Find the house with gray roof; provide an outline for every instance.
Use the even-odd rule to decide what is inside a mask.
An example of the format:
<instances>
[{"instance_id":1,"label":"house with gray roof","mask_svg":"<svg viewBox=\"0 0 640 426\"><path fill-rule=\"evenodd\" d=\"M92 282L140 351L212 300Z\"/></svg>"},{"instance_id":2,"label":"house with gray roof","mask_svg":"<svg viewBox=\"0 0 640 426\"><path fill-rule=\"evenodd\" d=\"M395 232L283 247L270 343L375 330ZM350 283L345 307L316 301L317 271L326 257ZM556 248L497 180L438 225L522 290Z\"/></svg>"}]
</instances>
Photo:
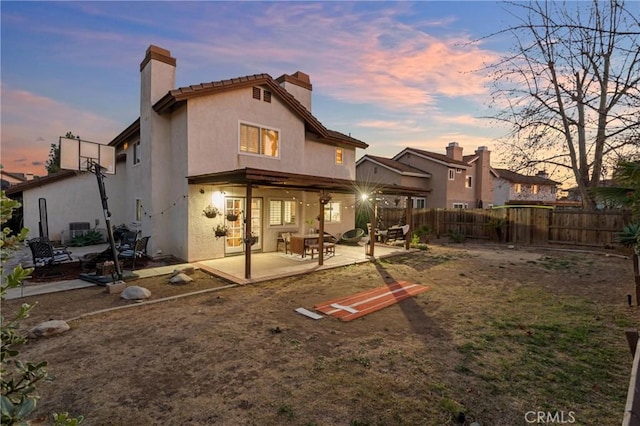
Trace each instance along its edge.
<instances>
[{"instance_id":1,"label":"house with gray roof","mask_svg":"<svg viewBox=\"0 0 640 426\"><path fill-rule=\"evenodd\" d=\"M552 204L556 203L558 182L549 179L545 171L540 171L534 176L528 176L505 169L494 169L496 175L493 181L495 205L518 204Z\"/></svg>"}]
</instances>

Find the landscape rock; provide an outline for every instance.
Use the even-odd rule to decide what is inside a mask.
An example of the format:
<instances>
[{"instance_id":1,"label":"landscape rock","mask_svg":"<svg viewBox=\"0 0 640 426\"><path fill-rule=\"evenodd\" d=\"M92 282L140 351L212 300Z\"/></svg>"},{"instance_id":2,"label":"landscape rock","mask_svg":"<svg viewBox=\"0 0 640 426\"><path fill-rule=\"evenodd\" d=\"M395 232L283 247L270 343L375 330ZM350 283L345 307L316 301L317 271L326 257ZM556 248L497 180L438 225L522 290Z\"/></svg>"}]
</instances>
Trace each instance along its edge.
<instances>
[{"instance_id":1,"label":"landscape rock","mask_svg":"<svg viewBox=\"0 0 640 426\"><path fill-rule=\"evenodd\" d=\"M178 285L183 284L187 284L193 281L194 280L190 276L185 273L180 273L169 279L169 283Z\"/></svg>"},{"instance_id":2,"label":"landscape rock","mask_svg":"<svg viewBox=\"0 0 640 426\"><path fill-rule=\"evenodd\" d=\"M62 333L68 331L70 327L65 320L50 320L42 323L36 326L29 330L29 334L34 337L47 337L53 335Z\"/></svg>"},{"instance_id":3,"label":"landscape rock","mask_svg":"<svg viewBox=\"0 0 640 426\"><path fill-rule=\"evenodd\" d=\"M143 287L137 286L132 286L125 289L121 294L121 298L129 300L134 300L147 299L151 296L151 292L147 289Z\"/></svg>"},{"instance_id":4,"label":"landscape rock","mask_svg":"<svg viewBox=\"0 0 640 426\"><path fill-rule=\"evenodd\" d=\"M190 265L185 265L177 267L173 270L172 276L175 276L182 273L188 275L193 275L195 272L195 267Z\"/></svg>"}]
</instances>

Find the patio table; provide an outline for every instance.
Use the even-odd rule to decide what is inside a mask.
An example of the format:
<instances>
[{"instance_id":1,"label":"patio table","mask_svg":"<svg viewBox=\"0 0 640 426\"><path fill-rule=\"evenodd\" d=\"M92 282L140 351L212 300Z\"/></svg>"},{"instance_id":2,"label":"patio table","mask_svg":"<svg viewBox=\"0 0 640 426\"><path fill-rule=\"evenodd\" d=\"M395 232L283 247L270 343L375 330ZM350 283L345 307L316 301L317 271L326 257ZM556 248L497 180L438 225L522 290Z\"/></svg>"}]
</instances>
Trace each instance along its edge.
<instances>
[{"instance_id":1,"label":"patio table","mask_svg":"<svg viewBox=\"0 0 640 426\"><path fill-rule=\"evenodd\" d=\"M320 236L319 234L308 234L306 235L291 235L291 252L297 254L301 255L301 257L305 257L305 250L309 244L317 243L317 241Z\"/></svg>"}]
</instances>

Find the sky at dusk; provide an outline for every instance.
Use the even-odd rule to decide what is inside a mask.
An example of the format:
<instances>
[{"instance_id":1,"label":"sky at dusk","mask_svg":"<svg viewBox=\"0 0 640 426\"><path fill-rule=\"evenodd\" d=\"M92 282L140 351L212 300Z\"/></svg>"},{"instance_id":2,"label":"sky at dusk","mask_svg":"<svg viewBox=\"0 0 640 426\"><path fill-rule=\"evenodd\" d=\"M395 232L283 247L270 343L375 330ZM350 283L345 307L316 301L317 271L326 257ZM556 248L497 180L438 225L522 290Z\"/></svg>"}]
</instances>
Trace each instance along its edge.
<instances>
[{"instance_id":1,"label":"sky at dusk","mask_svg":"<svg viewBox=\"0 0 640 426\"><path fill-rule=\"evenodd\" d=\"M1 162L6 171L46 174L44 167L51 145L69 131L85 140L108 143L139 116L139 66L150 44L165 48L177 59L176 87L263 73L275 78L298 71L309 73L313 87L312 113L328 128L350 135L371 145L357 154L392 156L407 146L443 153L448 142L457 141L467 155L483 144L493 150L496 138L507 133L488 120L489 81L482 65L494 61L511 47L510 39L497 37L475 42L480 38L513 24L513 19L500 3L484 1L466 2L164 2L1 2Z\"/></svg>"}]
</instances>

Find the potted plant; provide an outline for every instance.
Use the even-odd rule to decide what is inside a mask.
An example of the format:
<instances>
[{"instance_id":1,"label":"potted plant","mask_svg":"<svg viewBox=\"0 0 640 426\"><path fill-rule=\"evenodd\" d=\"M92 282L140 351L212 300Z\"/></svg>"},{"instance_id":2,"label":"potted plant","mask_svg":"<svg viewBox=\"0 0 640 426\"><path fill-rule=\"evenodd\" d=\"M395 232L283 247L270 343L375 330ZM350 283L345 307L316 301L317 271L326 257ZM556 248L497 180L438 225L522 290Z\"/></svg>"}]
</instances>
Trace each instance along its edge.
<instances>
[{"instance_id":1,"label":"potted plant","mask_svg":"<svg viewBox=\"0 0 640 426\"><path fill-rule=\"evenodd\" d=\"M208 218L215 218L219 213L219 211L215 206L209 205L203 210L203 215L207 217Z\"/></svg>"},{"instance_id":2,"label":"potted plant","mask_svg":"<svg viewBox=\"0 0 640 426\"><path fill-rule=\"evenodd\" d=\"M238 220L239 216L238 212L236 211L232 211L234 212L228 212L226 215L226 220L230 222L234 222Z\"/></svg>"},{"instance_id":3,"label":"potted plant","mask_svg":"<svg viewBox=\"0 0 640 426\"><path fill-rule=\"evenodd\" d=\"M315 224L315 220L313 219L307 219L305 222L309 227L308 233L311 234L315 233L314 232L314 230L313 225Z\"/></svg>"},{"instance_id":4,"label":"potted plant","mask_svg":"<svg viewBox=\"0 0 640 426\"><path fill-rule=\"evenodd\" d=\"M214 232L216 239L217 239L221 237L226 237L228 233L228 227L220 224L219 224L214 228Z\"/></svg>"}]
</instances>

